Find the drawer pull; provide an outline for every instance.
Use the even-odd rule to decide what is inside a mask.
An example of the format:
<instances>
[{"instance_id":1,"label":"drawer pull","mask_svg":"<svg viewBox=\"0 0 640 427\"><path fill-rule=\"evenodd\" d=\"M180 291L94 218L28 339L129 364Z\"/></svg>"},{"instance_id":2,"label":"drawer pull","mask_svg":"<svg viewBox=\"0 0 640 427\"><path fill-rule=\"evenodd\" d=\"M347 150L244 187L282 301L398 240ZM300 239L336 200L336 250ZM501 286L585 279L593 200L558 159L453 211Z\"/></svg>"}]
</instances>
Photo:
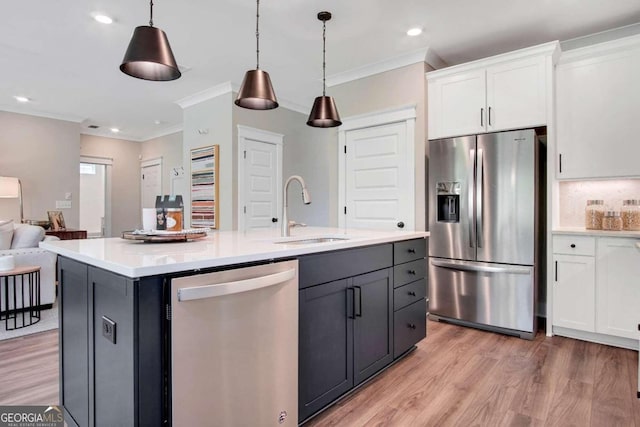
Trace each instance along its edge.
<instances>
[{"instance_id":1,"label":"drawer pull","mask_svg":"<svg viewBox=\"0 0 640 427\"><path fill-rule=\"evenodd\" d=\"M414 329L416 329L416 325L411 323L408 323L407 326L408 328L416 330Z\"/></svg>"},{"instance_id":2,"label":"drawer pull","mask_svg":"<svg viewBox=\"0 0 640 427\"><path fill-rule=\"evenodd\" d=\"M410 253L415 254L416 252L416 250L412 248L410 248L409 250L408 248L408 253Z\"/></svg>"},{"instance_id":3,"label":"drawer pull","mask_svg":"<svg viewBox=\"0 0 640 427\"><path fill-rule=\"evenodd\" d=\"M416 271L414 270L408 270L408 274L415 275L416 275Z\"/></svg>"},{"instance_id":4,"label":"drawer pull","mask_svg":"<svg viewBox=\"0 0 640 427\"><path fill-rule=\"evenodd\" d=\"M569 246L572 248L575 248L576 246L577 245L573 243Z\"/></svg>"},{"instance_id":5,"label":"drawer pull","mask_svg":"<svg viewBox=\"0 0 640 427\"><path fill-rule=\"evenodd\" d=\"M416 296L416 293L414 291L410 291L409 290L408 295L412 296Z\"/></svg>"}]
</instances>

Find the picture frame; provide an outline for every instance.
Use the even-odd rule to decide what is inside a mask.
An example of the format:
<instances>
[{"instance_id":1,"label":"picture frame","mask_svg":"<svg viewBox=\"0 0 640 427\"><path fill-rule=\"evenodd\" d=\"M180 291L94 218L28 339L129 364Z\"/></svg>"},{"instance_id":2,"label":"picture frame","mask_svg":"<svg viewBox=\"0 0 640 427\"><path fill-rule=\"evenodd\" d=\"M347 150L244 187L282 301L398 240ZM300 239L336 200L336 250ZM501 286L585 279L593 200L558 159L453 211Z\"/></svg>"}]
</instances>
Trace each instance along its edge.
<instances>
[{"instance_id":1,"label":"picture frame","mask_svg":"<svg viewBox=\"0 0 640 427\"><path fill-rule=\"evenodd\" d=\"M190 228L202 228L217 229L219 226L219 205L218 201L219 195L218 168L219 170L219 144L190 149Z\"/></svg>"},{"instance_id":2,"label":"picture frame","mask_svg":"<svg viewBox=\"0 0 640 427\"><path fill-rule=\"evenodd\" d=\"M61 230L65 230L66 228L65 222L64 220L63 213L60 211L47 211L49 221L51 225L51 229L55 231Z\"/></svg>"}]
</instances>

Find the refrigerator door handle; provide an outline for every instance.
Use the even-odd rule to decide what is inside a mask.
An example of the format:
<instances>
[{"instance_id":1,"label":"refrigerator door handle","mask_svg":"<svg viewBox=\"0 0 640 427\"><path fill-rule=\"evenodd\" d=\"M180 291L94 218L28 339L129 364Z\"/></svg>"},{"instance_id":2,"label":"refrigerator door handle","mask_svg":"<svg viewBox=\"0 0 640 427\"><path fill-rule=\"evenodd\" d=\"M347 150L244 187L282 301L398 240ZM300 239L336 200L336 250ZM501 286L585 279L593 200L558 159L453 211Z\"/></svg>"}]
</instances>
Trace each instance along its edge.
<instances>
[{"instance_id":1,"label":"refrigerator door handle","mask_svg":"<svg viewBox=\"0 0 640 427\"><path fill-rule=\"evenodd\" d=\"M476 224L477 232L477 247L482 249L483 245L483 202L484 198L483 189L484 180L483 161L483 149L478 149L477 166L476 193L476 216L477 226Z\"/></svg>"},{"instance_id":2,"label":"refrigerator door handle","mask_svg":"<svg viewBox=\"0 0 640 427\"><path fill-rule=\"evenodd\" d=\"M515 266L503 267L499 267L480 265L469 263L458 263L431 259L431 264L437 267L447 268L457 270L470 271L475 272L494 273L523 274L527 275L531 274L531 267L521 267Z\"/></svg>"},{"instance_id":3,"label":"refrigerator door handle","mask_svg":"<svg viewBox=\"0 0 640 427\"><path fill-rule=\"evenodd\" d=\"M474 213L473 209L474 205L474 182L475 172L474 168L475 164L475 149L470 149L470 156L468 178L468 223L469 243L470 247L474 247L475 238L474 233L474 224L473 219Z\"/></svg>"}]
</instances>

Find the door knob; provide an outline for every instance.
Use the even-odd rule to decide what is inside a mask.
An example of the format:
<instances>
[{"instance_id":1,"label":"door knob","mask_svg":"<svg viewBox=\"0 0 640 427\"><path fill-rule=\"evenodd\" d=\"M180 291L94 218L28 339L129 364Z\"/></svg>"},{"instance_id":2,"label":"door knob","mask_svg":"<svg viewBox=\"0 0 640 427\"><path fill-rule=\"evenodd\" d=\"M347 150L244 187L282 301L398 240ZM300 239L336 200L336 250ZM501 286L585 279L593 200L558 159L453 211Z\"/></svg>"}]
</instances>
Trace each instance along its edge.
<instances>
[{"instance_id":1,"label":"door knob","mask_svg":"<svg viewBox=\"0 0 640 427\"><path fill-rule=\"evenodd\" d=\"M405 226L404 222L401 221L397 223L397 227L400 228L404 228L404 224Z\"/></svg>"},{"instance_id":2,"label":"door knob","mask_svg":"<svg viewBox=\"0 0 640 427\"><path fill-rule=\"evenodd\" d=\"M278 218L275 218L275 217L271 219L272 223L274 223L278 222Z\"/></svg>"}]
</instances>

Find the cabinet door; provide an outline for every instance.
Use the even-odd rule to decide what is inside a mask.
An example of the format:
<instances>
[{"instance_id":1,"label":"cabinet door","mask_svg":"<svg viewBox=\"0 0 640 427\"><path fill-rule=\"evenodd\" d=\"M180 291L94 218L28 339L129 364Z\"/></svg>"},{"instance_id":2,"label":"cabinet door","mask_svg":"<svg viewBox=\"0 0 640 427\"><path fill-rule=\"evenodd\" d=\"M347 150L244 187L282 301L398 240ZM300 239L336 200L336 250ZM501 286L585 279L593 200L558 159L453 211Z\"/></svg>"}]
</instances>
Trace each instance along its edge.
<instances>
[{"instance_id":1,"label":"cabinet door","mask_svg":"<svg viewBox=\"0 0 640 427\"><path fill-rule=\"evenodd\" d=\"M61 402L78 426L89 426L89 397L90 393L89 370L89 338L88 269L86 265L63 257L58 257L58 272L60 291L59 311L60 316L61 373Z\"/></svg>"},{"instance_id":2,"label":"cabinet door","mask_svg":"<svg viewBox=\"0 0 640 427\"><path fill-rule=\"evenodd\" d=\"M428 82L428 139L435 139L447 137L481 133L485 131L485 101L486 95L485 86L485 69L480 69L448 76L436 78Z\"/></svg>"},{"instance_id":3,"label":"cabinet door","mask_svg":"<svg viewBox=\"0 0 640 427\"><path fill-rule=\"evenodd\" d=\"M637 327L640 322L640 248L635 245L640 244L640 239L612 238L599 238L598 245L596 299L597 315L596 332L633 339L638 339Z\"/></svg>"},{"instance_id":4,"label":"cabinet door","mask_svg":"<svg viewBox=\"0 0 640 427\"><path fill-rule=\"evenodd\" d=\"M353 278L355 316L354 329L354 386L365 380L391 362L393 358L393 337L392 333L393 305L393 290L392 269L385 269L358 276Z\"/></svg>"},{"instance_id":5,"label":"cabinet door","mask_svg":"<svg viewBox=\"0 0 640 427\"><path fill-rule=\"evenodd\" d=\"M637 160L640 156L640 146L637 142L640 131L640 121L637 116L640 109L640 86L637 79L640 74L640 47L622 49L621 51L584 55L574 60L562 59L557 68L557 127L558 165L556 170L558 179L581 178L634 177L640 176Z\"/></svg>"},{"instance_id":6,"label":"cabinet door","mask_svg":"<svg viewBox=\"0 0 640 427\"><path fill-rule=\"evenodd\" d=\"M299 418L300 422L325 406L353 387L353 316L353 291L347 288L347 279L336 281L303 289L299 293Z\"/></svg>"},{"instance_id":7,"label":"cabinet door","mask_svg":"<svg viewBox=\"0 0 640 427\"><path fill-rule=\"evenodd\" d=\"M554 255L555 277L553 292L553 325L563 327L591 332L595 331L595 263L593 257L564 255Z\"/></svg>"},{"instance_id":8,"label":"cabinet door","mask_svg":"<svg viewBox=\"0 0 640 427\"><path fill-rule=\"evenodd\" d=\"M488 131L496 131L546 125L546 107L547 103L546 90L546 57L535 57L521 60L511 61L488 67L486 71L487 87L487 111L486 122Z\"/></svg>"}]
</instances>

